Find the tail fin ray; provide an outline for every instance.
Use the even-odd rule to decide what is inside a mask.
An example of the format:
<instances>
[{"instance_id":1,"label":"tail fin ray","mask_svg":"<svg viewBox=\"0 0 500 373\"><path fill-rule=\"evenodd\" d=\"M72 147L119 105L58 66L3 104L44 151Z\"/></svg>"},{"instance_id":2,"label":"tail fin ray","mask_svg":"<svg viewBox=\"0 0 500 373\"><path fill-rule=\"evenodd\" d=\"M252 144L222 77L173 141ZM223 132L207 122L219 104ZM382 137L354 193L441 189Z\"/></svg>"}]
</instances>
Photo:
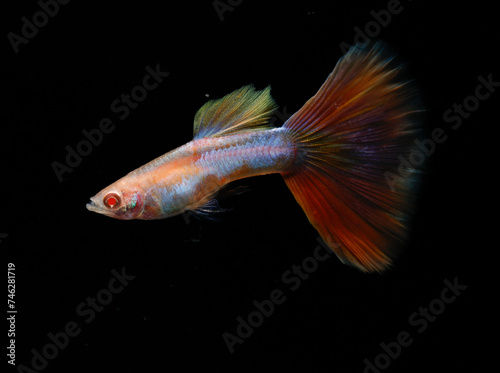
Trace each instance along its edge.
<instances>
[{"instance_id":1,"label":"tail fin ray","mask_svg":"<svg viewBox=\"0 0 500 373\"><path fill-rule=\"evenodd\" d=\"M339 62L319 91L296 113L284 125L294 138L298 152L296 168L283 174L285 181L312 224L318 231L324 240L336 253L342 261L365 271L381 271L390 266L396 244L405 239L408 216L411 210L412 192L408 185L400 185L392 191L385 177L386 172L398 173L398 156L407 154L411 149L411 143L417 132L417 127L411 117L414 112L411 90L407 82L401 82L399 68L392 67L391 60L383 57L381 44L377 44L370 49L352 48Z\"/></svg>"}]
</instances>

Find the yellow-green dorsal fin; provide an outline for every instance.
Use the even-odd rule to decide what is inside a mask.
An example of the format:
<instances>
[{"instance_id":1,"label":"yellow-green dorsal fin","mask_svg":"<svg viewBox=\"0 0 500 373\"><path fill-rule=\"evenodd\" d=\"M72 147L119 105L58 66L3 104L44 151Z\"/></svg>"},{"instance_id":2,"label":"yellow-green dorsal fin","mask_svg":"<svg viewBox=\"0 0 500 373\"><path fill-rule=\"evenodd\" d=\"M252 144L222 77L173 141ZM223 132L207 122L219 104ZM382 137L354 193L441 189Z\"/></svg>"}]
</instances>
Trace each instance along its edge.
<instances>
[{"instance_id":1,"label":"yellow-green dorsal fin","mask_svg":"<svg viewBox=\"0 0 500 373\"><path fill-rule=\"evenodd\" d=\"M195 117L194 124L194 138L213 137L222 136L239 132L244 132L272 128L267 123L273 112L277 107L273 99L270 94L270 86L261 91L256 91L253 85L247 85L219 99L207 101L198 111Z\"/></svg>"}]
</instances>

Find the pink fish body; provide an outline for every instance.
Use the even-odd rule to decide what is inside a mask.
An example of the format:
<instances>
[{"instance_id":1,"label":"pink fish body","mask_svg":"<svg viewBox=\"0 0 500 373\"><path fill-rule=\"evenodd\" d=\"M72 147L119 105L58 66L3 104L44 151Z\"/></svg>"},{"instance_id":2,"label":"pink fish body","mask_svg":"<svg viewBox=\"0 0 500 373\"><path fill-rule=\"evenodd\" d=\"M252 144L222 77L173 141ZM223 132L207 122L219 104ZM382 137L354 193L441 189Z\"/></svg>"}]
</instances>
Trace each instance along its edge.
<instances>
[{"instance_id":1,"label":"pink fish body","mask_svg":"<svg viewBox=\"0 0 500 373\"><path fill-rule=\"evenodd\" d=\"M253 176L275 173L281 174L311 223L318 231L324 240L344 262L366 271L380 271L391 265L394 243L404 240L411 197L410 189L405 183L391 184L387 175L398 174L398 156L408 153L417 128L409 118L412 112L406 84L398 81L398 69L389 67L389 60L381 57L380 46L367 50L353 48L342 58L319 91L280 128L273 128L267 124L276 107L268 89L256 92L252 86L246 86L218 100L209 101L196 113L193 140L129 173L94 196L86 207L91 211L119 219L159 219L174 216L184 212L202 210L211 203L219 190L232 181Z\"/></svg>"},{"instance_id":2,"label":"pink fish body","mask_svg":"<svg viewBox=\"0 0 500 373\"><path fill-rule=\"evenodd\" d=\"M87 206L89 210L102 213L109 216L121 219L159 219L178 215L188 210L194 211L208 203L223 186L234 180L254 176L284 171L289 168L295 156L296 152L287 133L282 128L209 138L205 138L194 140L166 154L131 172L127 175L99 193ZM124 204L114 204L112 210L104 205L99 206L100 198L109 194L118 201L130 201Z\"/></svg>"}]
</instances>

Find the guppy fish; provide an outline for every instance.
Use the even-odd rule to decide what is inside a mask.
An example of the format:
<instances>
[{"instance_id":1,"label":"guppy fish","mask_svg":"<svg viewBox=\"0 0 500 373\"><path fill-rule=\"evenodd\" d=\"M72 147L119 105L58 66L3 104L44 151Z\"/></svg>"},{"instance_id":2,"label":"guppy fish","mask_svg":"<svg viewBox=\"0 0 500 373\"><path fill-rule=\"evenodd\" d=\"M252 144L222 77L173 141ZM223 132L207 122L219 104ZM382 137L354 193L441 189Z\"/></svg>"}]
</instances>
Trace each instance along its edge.
<instances>
[{"instance_id":1,"label":"guppy fish","mask_svg":"<svg viewBox=\"0 0 500 373\"><path fill-rule=\"evenodd\" d=\"M368 272L382 271L391 265L396 245L405 239L413 193L406 177L402 177L399 156L407 157L418 129L411 117L414 112L412 94L407 82L401 81L399 67L391 66L392 57L386 57L381 44L367 48L353 47L339 61L317 93L279 128L274 128L268 124L276 105L270 94L270 87L257 92L252 85L243 87L220 99L208 101L195 115L193 140L136 169L96 194L87 205L87 209L116 219L159 219L174 216L187 211L202 211L213 204L216 193L227 184L235 180L265 174L280 173L310 222L325 242L343 262Z\"/></svg>"}]
</instances>

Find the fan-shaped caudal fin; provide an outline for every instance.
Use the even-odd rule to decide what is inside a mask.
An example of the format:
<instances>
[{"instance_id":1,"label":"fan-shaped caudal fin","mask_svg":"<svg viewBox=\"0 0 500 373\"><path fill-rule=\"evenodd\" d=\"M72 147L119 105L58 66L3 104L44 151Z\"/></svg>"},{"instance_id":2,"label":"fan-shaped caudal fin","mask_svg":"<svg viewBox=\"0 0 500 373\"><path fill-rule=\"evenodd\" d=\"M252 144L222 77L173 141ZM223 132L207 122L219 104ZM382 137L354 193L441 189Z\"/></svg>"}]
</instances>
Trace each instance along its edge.
<instances>
[{"instance_id":1,"label":"fan-shaped caudal fin","mask_svg":"<svg viewBox=\"0 0 500 373\"><path fill-rule=\"evenodd\" d=\"M378 44L369 49L353 48L342 58L321 88L307 103L284 124L295 140L298 151L296 167L291 171L283 174L285 181L312 224L318 231L323 239L335 252L344 263L350 264L364 271L381 271L387 268L393 259L395 246L405 238L407 219L411 210L412 191L410 182L391 186L386 177L387 173L398 174L399 156L407 156L417 132L417 127L410 117L416 111L412 106L412 95L407 82L400 82L400 69L391 65L392 58L383 58L382 45Z\"/></svg>"}]
</instances>

